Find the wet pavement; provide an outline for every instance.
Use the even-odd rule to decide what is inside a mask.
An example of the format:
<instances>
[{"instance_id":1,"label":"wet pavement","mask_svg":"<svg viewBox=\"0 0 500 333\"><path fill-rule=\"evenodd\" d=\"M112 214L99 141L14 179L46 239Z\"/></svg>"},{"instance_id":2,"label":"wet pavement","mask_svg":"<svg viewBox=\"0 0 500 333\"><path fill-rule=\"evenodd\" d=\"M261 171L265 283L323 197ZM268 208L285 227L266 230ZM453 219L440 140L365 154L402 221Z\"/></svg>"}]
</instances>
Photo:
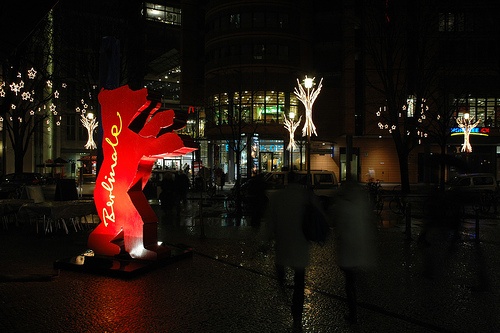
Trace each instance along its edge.
<instances>
[{"instance_id":1,"label":"wet pavement","mask_svg":"<svg viewBox=\"0 0 500 333\"><path fill-rule=\"evenodd\" d=\"M248 219L237 220L224 216L223 206L208 202L200 208L197 200L191 199L178 217L159 211L159 238L166 243L192 247L193 256L129 279L115 278L101 275L53 269L54 261L81 253L86 249L87 230L66 234L62 232L46 235L36 234L34 225L24 224L0 230L0 332L287 332L291 332L292 321L290 313L291 287L280 293L274 273L274 250L263 251L260 246L259 227L253 227ZM411 240L407 240L406 221L385 211L377 232L377 266L361 273L358 280L359 324L350 326L343 320L347 309L343 284L343 276L336 264L335 241L332 237L324 246L312 245L312 260L306 274L306 296L304 308L303 332L500 332L500 226L498 216L490 214L479 219L479 240L476 239L476 218L472 215L465 218L460 229L460 240L454 244L448 237L427 245L416 241L424 223L418 217L411 220ZM427 262L433 265L432 275L424 274Z\"/></svg>"}]
</instances>

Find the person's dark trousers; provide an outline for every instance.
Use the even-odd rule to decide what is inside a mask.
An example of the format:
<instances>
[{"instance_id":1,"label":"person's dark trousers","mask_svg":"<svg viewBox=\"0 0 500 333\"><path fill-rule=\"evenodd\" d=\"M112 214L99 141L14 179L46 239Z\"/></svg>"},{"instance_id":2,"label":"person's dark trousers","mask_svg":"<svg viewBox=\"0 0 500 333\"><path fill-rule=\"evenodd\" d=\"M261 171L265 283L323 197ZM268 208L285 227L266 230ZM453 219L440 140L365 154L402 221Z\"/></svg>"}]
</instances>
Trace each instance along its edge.
<instances>
[{"instance_id":1,"label":"person's dark trousers","mask_svg":"<svg viewBox=\"0 0 500 333\"><path fill-rule=\"evenodd\" d=\"M292 313L294 325L301 325L302 319L303 308L304 300L305 278L305 268L294 268L294 286L292 300Z\"/></svg>"},{"instance_id":2,"label":"person's dark trousers","mask_svg":"<svg viewBox=\"0 0 500 333\"><path fill-rule=\"evenodd\" d=\"M281 265L276 264L275 266L277 275L278 282L281 288L285 286L285 267Z\"/></svg>"},{"instance_id":3,"label":"person's dark trousers","mask_svg":"<svg viewBox=\"0 0 500 333\"><path fill-rule=\"evenodd\" d=\"M341 267L344 273L345 279L345 290L347 298L348 308L349 312L347 316L347 320L351 323L357 323L357 304L356 300L355 271L353 268L349 268Z\"/></svg>"},{"instance_id":4,"label":"person's dark trousers","mask_svg":"<svg viewBox=\"0 0 500 333\"><path fill-rule=\"evenodd\" d=\"M300 326L302 321L302 317L304 300L305 278L305 268L295 268L294 271L294 282L292 300L292 308L291 306L293 320L295 325ZM276 269L278 281L281 287L284 287L285 283L285 268L280 265L276 265Z\"/></svg>"}]
</instances>

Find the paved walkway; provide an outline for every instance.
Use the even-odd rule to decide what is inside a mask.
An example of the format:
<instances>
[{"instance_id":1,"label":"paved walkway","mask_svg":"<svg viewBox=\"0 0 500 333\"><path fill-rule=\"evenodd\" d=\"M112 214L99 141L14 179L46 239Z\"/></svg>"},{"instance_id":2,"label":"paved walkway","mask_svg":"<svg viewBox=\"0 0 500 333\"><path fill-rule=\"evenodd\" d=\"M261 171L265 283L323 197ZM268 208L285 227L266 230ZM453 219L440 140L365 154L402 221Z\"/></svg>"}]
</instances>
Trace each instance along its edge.
<instances>
[{"instance_id":1,"label":"paved walkway","mask_svg":"<svg viewBox=\"0 0 500 333\"><path fill-rule=\"evenodd\" d=\"M75 255L86 250L87 232L41 236L36 234L33 226L27 225L0 231L0 332L291 332L290 300L291 289L285 294L278 292L273 266L274 252L259 252L258 230L245 220L237 222L219 217L197 218L198 202L192 199L177 221L162 214L159 229L160 238L167 243L193 247L193 256L128 280L62 270L56 273L52 267L55 260ZM412 219L412 241L406 241L404 222L387 215L377 231L377 266L372 270L363 272L358 281L359 324L350 327L343 321L346 310L343 276L335 264L335 242L332 238L323 247L312 245L312 263L307 272L303 332L500 332L500 221L493 217L480 220L480 242L475 241L475 218L466 219L461 228L461 240L455 244L443 239L426 246L415 241L422 225L420 220ZM431 263L434 269L431 277L423 275L425 263Z\"/></svg>"}]
</instances>

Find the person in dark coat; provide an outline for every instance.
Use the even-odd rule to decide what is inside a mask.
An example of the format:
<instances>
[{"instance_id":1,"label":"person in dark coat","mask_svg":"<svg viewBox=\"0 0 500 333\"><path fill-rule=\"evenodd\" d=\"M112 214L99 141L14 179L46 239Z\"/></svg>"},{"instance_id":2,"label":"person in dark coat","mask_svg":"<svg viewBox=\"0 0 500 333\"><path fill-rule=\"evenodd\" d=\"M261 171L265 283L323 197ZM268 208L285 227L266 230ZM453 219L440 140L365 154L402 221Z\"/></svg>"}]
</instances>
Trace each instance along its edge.
<instances>
[{"instance_id":1,"label":"person in dark coat","mask_svg":"<svg viewBox=\"0 0 500 333\"><path fill-rule=\"evenodd\" d=\"M296 178L294 173L290 173L288 186L270 195L268 207L265 216L263 228L263 232L264 240L274 239L276 252L275 261L277 276L280 286L284 288L285 282L285 270L290 267L294 273L294 281L291 312L293 319L293 327L294 331L298 332L302 330L302 319L304 299L305 279L306 268L309 264L309 243L304 235L302 227L303 220L306 213L306 205L312 198L311 192L304 186L296 182Z\"/></svg>"},{"instance_id":2,"label":"person in dark coat","mask_svg":"<svg viewBox=\"0 0 500 333\"><path fill-rule=\"evenodd\" d=\"M361 270L368 269L375 265L375 234L376 218L370 205L369 194L356 182L349 180L342 183L335 198L332 206L330 215L333 219L334 231L336 242L337 264L344 273L345 281L345 290L347 298L348 308L348 314L346 318L349 323L356 324L357 318L356 279Z\"/></svg>"}]
</instances>

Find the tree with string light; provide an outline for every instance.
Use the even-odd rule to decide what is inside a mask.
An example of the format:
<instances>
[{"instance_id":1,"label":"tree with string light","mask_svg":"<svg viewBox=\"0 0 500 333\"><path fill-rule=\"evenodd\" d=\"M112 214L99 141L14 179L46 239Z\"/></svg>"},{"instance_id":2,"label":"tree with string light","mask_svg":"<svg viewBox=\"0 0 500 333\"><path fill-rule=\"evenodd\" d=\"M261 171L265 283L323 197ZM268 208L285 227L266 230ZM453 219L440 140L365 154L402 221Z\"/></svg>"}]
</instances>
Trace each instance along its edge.
<instances>
[{"instance_id":1,"label":"tree with string light","mask_svg":"<svg viewBox=\"0 0 500 333\"><path fill-rule=\"evenodd\" d=\"M11 145L14 155L14 172L23 172L24 158L26 153L30 147L34 133L38 131L50 135L54 128L61 124L61 116L57 103L61 93L66 87L66 83L56 83L46 71L38 71L34 68L21 69L25 66L11 66L4 71L0 81L0 121L3 133L4 145Z\"/></svg>"}]
</instances>

